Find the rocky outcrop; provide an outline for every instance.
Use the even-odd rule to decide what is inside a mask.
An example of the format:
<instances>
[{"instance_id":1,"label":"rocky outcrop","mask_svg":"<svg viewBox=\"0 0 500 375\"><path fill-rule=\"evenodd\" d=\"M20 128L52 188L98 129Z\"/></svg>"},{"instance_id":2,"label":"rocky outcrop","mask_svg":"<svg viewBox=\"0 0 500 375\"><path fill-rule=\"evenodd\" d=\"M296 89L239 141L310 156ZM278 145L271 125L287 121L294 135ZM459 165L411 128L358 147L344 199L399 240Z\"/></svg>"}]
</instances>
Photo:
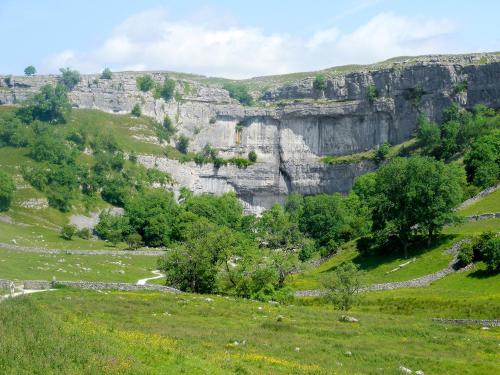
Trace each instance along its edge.
<instances>
[{"instance_id":1,"label":"rocky outcrop","mask_svg":"<svg viewBox=\"0 0 500 375\"><path fill-rule=\"evenodd\" d=\"M176 79L177 91L183 95L167 102L137 90L136 77L145 73L131 72L114 73L111 80L99 79L99 75L84 75L81 83L70 93L73 106L81 108L92 108L115 113L129 113L136 103L140 104L143 114L162 120L166 114L173 120L179 133L190 137L190 150L201 150L207 143L219 149L222 157L246 156L251 149L257 152L259 162L243 170L231 165L216 168L143 155L138 159L142 164L168 171L178 183L177 187L186 186L196 192L221 193L234 190L250 211L257 212L283 199L292 191L308 194L340 192L349 192L355 177L375 168L373 162L365 161L327 166L320 158L329 155L346 155L365 151L385 142L396 144L409 139L415 130L417 117L423 113L435 122L441 120L443 109L455 102L469 109L479 103L500 109L500 54L487 54L452 56L431 56L354 68L349 73L333 68L325 71L326 87L321 93L313 89L314 73L303 79L267 89L273 81L262 78L246 82L258 88L252 92L259 105L251 107L240 106L218 82L205 77L185 76L161 72L149 72L158 83L168 76ZM26 98L46 83L55 83L57 76L36 76L32 77L0 77L0 104L14 104ZM376 89L377 97L368 99L368 87Z\"/></svg>"}]
</instances>

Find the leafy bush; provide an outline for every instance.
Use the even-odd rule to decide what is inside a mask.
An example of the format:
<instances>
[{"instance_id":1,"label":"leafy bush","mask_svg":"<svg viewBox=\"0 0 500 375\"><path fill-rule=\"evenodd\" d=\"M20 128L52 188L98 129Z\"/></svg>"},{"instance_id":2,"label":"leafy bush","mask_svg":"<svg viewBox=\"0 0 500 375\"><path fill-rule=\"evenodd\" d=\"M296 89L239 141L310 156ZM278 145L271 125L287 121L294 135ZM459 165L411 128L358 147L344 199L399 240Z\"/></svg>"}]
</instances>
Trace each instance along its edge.
<instances>
[{"instance_id":1,"label":"leafy bush","mask_svg":"<svg viewBox=\"0 0 500 375\"><path fill-rule=\"evenodd\" d=\"M324 285L326 292L325 296L326 300L332 303L340 310L347 311L356 303L359 297L359 293L358 292L361 286L360 277L360 272L357 266L350 262L341 265L335 270L329 278L325 280Z\"/></svg>"},{"instance_id":2,"label":"leafy bush","mask_svg":"<svg viewBox=\"0 0 500 375\"><path fill-rule=\"evenodd\" d=\"M248 155L248 160L253 163L255 163L257 160L257 152L256 154L255 150L251 150Z\"/></svg>"},{"instance_id":3,"label":"leafy bush","mask_svg":"<svg viewBox=\"0 0 500 375\"><path fill-rule=\"evenodd\" d=\"M99 217L99 222L96 226L95 229L96 234L102 239L106 240L114 244L118 243L122 240L124 236L128 235L131 231L129 221L127 216L114 215L108 211L102 211Z\"/></svg>"},{"instance_id":4,"label":"leafy bush","mask_svg":"<svg viewBox=\"0 0 500 375\"><path fill-rule=\"evenodd\" d=\"M143 243L142 240L142 238L140 234L136 232L134 232L126 236L125 240L129 249L134 250L135 250L141 247Z\"/></svg>"},{"instance_id":5,"label":"leafy bush","mask_svg":"<svg viewBox=\"0 0 500 375\"><path fill-rule=\"evenodd\" d=\"M387 142L384 143L378 146L375 155L375 160L378 164L379 163L386 159L387 155L389 154L391 145Z\"/></svg>"},{"instance_id":6,"label":"leafy bush","mask_svg":"<svg viewBox=\"0 0 500 375\"><path fill-rule=\"evenodd\" d=\"M488 270L493 271L491 272L496 272L500 271L500 236L496 235L496 236L488 241L485 245L482 251L483 259L487 266Z\"/></svg>"},{"instance_id":7,"label":"leafy bush","mask_svg":"<svg viewBox=\"0 0 500 375\"><path fill-rule=\"evenodd\" d=\"M79 72L76 70L72 70L69 68L61 68L60 70L61 74L60 81L70 92L81 80L81 77Z\"/></svg>"},{"instance_id":8,"label":"leafy bush","mask_svg":"<svg viewBox=\"0 0 500 375\"><path fill-rule=\"evenodd\" d=\"M18 112L19 118L28 123L37 120L64 124L67 112L69 112L71 108L67 94L66 88L60 84L53 86L48 84L43 86L42 86L39 92L25 102Z\"/></svg>"},{"instance_id":9,"label":"leafy bush","mask_svg":"<svg viewBox=\"0 0 500 375\"><path fill-rule=\"evenodd\" d=\"M140 105L137 102L133 107L131 111L131 115L136 117L140 117L142 113Z\"/></svg>"},{"instance_id":10,"label":"leafy bush","mask_svg":"<svg viewBox=\"0 0 500 375\"><path fill-rule=\"evenodd\" d=\"M136 85L139 90L143 92L147 92L151 90L154 86L155 83L153 79L150 75L144 75L136 78Z\"/></svg>"},{"instance_id":11,"label":"leafy bush","mask_svg":"<svg viewBox=\"0 0 500 375\"><path fill-rule=\"evenodd\" d=\"M239 168L246 168L254 163L251 162L251 161L245 158L239 157L232 157L227 160L227 163L236 165Z\"/></svg>"},{"instance_id":12,"label":"leafy bush","mask_svg":"<svg viewBox=\"0 0 500 375\"><path fill-rule=\"evenodd\" d=\"M90 229L88 228L82 228L76 232L76 234L79 238L86 239L86 240L90 239L91 235Z\"/></svg>"},{"instance_id":13,"label":"leafy bush","mask_svg":"<svg viewBox=\"0 0 500 375\"><path fill-rule=\"evenodd\" d=\"M175 85L175 81L172 79L165 78L165 79L162 85L158 85L155 89L155 90L154 94L155 98L162 98L166 101L169 101L174 95Z\"/></svg>"},{"instance_id":14,"label":"leafy bush","mask_svg":"<svg viewBox=\"0 0 500 375\"><path fill-rule=\"evenodd\" d=\"M112 79L112 73L110 69L106 67L102 72L100 78L103 79L108 79L106 80Z\"/></svg>"},{"instance_id":15,"label":"leafy bush","mask_svg":"<svg viewBox=\"0 0 500 375\"><path fill-rule=\"evenodd\" d=\"M34 66L30 65L24 69L24 72L26 76L31 76L36 74L36 68Z\"/></svg>"},{"instance_id":16,"label":"leafy bush","mask_svg":"<svg viewBox=\"0 0 500 375\"><path fill-rule=\"evenodd\" d=\"M454 87L454 92L457 93L466 92L468 89L468 82L469 81L465 80L460 82Z\"/></svg>"},{"instance_id":17,"label":"leafy bush","mask_svg":"<svg viewBox=\"0 0 500 375\"><path fill-rule=\"evenodd\" d=\"M232 82L228 82L223 85L223 88L229 92L230 97L235 99L239 101L243 105L251 105L253 101L253 97L249 94L247 86L241 83Z\"/></svg>"},{"instance_id":18,"label":"leafy bush","mask_svg":"<svg viewBox=\"0 0 500 375\"><path fill-rule=\"evenodd\" d=\"M472 143L469 151L465 154L464 161L468 181L473 183L477 186L484 188L494 185L500 178L500 134L499 132L481 137Z\"/></svg>"},{"instance_id":19,"label":"leafy bush","mask_svg":"<svg viewBox=\"0 0 500 375\"><path fill-rule=\"evenodd\" d=\"M378 96L378 90L377 90L375 85L373 84L369 84L367 87L367 97L370 103L373 103L374 101Z\"/></svg>"},{"instance_id":20,"label":"leafy bush","mask_svg":"<svg viewBox=\"0 0 500 375\"><path fill-rule=\"evenodd\" d=\"M468 242L463 242L460 247L457 258L461 266L465 266L473 262L474 260L474 253L472 243Z\"/></svg>"},{"instance_id":21,"label":"leafy bush","mask_svg":"<svg viewBox=\"0 0 500 375\"><path fill-rule=\"evenodd\" d=\"M61 230L60 234L61 238L62 238L66 240L72 240L73 236L76 234L77 230L76 226L72 225L64 225Z\"/></svg>"},{"instance_id":22,"label":"leafy bush","mask_svg":"<svg viewBox=\"0 0 500 375\"><path fill-rule=\"evenodd\" d=\"M8 210L12 202L13 196L15 190L15 186L14 182L10 176L6 173L0 170L0 212Z\"/></svg>"},{"instance_id":23,"label":"leafy bush","mask_svg":"<svg viewBox=\"0 0 500 375\"><path fill-rule=\"evenodd\" d=\"M321 91L325 89L326 87L326 79L324 75L320 74L317 74L313 82L313 88L316 90Z\"/></svg>"},{"instance_id":24,"label":"leafy bush","mask_svg":"<svg viewBox=\"0 0 500 375\"><path fill-rule=\"evenodd\" d=\"M178 151L184 154L186 154L188 151L189 143L189 139L187 136L183 135L181 135L178 140L176 144L176 147Z\"/></svg>"}]
</instances>

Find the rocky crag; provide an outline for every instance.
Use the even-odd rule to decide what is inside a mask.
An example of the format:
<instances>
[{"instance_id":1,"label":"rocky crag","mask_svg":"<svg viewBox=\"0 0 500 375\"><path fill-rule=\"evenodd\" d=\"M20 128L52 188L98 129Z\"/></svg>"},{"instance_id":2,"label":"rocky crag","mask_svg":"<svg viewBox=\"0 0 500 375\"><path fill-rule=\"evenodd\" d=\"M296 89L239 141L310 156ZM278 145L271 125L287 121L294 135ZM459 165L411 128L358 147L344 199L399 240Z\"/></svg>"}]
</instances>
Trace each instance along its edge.
<instances>
[{"instance_id":1,"label":"rocky crag","mask_svg":"<svg viewBox=\"0 0 500 375\"><path fill-rule=\"evenodd\" d=\"M252 106L243 106L221 87L228 80L166 72L148 72L160 84L166 76L176 80L177 98L166 102L162 99L155 99L151 92L140 92L136 86L136 78L145 72L115 72L110 80L100 79L99 74L83 75L80 84L69 93L74 107L91 108L114 113L129 113L136 103L140 104L144 115L153 117L160 121L168 114L179 131L190 138L190 150L199 152L207 143L218 149L222 157L245 156L254 149L258 156L258 162L244 169L231 165L216 168L212 165L197 166L194 162L183 163L163 157L141 154L137 160L149 167L156 167L172 174L177 183L176 188L185 186L197 193L206 192L218 194L231 191L235 191L249 211L258 212L285 198L287 194L294 191L304 194L348 192L356 176L375 169L375 165L370 159L339 164L325 164L321 157L356 154L371 149L384 142L395 144L402 143L410 138L415 129L418 116L424 114L434 121L440 121L444 109L454 102L469 109L478 104L500 108L500 52L468 55L432 56L393 59L373 65L331 68L321 72L326 76L325 89L315 90L312 83L317 72L258 78L242 81L250 88L256 104ZM44 84L56 82L58 76L36 76L32 77L0 76L0 104L13 104L21 102ZM375 87L377 95L368 95Z\"/></svg>"}]
</instances>

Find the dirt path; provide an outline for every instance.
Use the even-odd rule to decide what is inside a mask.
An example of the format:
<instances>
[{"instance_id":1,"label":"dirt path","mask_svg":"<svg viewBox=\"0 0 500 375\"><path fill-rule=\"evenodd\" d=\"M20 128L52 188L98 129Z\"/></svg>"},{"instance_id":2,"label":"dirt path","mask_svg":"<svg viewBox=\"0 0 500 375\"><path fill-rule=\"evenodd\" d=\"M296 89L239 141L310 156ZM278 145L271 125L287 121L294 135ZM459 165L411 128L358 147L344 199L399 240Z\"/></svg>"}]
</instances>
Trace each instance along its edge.
<instances>
[{"instance_id":1,"label":"dirt path","mask_svg":"<svg viewBox=\"0 0 500 375\"><path fill-rule=\"evenodd\" d=\"M146 285L149 280L159 279L165 277L165 275L161 273L162 272L158 270L154 270L151 272L157 276L141 279L137 281L136 285Z\"/></svg>"}]
</instances>

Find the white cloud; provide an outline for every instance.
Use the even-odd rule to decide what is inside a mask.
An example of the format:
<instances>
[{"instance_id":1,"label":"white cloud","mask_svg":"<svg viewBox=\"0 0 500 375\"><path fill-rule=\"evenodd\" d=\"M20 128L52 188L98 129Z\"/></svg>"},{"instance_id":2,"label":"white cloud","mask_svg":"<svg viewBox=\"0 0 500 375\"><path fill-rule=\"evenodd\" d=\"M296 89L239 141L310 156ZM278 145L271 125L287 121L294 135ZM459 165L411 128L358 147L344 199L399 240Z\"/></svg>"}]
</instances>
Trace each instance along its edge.
<instances>
[{"instance_id":1,"label":"white cloud","mask_svg":"<svg viewBox=\"0 0 500 375\"><path fill-rule=\"evenodd\" d=\"M369 63L400 55L454 52L453 46L448 43L450 35L456 30L453 23L445 19L422 19L400 16L393 13L381 13L350 33L345 33L335 27L319 30L308 38L294 37L284 33L268 34L257 28L238 26L234 23L211 22L205 18L205 22L201 23L192 20L172 21L163 9L154 9L131 16L116 27L110 36L99 47L87 52L78 52L66 50L47 59L47 70L55 71L62 66L70 66L85 72L97 72L107 65L114 70L170 70L236 78L241 78L259 75L287 73L293 71L310 70L351 63Z\"/></svg>"}]
</instances>

